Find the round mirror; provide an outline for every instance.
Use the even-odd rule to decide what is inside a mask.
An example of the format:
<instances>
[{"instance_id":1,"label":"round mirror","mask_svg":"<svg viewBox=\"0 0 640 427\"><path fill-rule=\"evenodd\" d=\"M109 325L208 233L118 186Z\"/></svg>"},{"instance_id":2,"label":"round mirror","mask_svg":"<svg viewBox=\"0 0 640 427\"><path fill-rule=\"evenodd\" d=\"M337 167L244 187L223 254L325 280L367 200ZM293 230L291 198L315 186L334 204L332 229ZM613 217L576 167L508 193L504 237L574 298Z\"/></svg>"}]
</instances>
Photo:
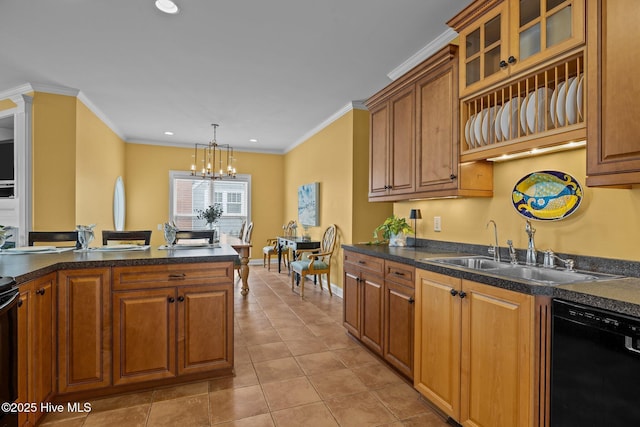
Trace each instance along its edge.
<instances>
[{"instance_id":1,"label":"round mirror","mask_svg":"<svg viewBox=\"0 0 640 427\"><path fill-rule=\"evenodd\" d=\"M125 213L125 201L124 186L123 181L120 175L116 180L114 192L113 212L114 214L114 229L117 231L124 231Z\"/></svg>"}]
</instances>

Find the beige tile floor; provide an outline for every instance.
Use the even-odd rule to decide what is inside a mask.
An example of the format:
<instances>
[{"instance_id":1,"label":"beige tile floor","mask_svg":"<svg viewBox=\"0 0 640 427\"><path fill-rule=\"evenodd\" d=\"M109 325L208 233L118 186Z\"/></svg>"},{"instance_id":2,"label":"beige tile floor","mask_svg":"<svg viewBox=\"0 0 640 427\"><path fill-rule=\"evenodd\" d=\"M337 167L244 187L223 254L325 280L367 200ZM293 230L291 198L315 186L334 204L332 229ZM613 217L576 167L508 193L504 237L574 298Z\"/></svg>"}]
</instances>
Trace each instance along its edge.
<instances>
[{"instance_id":1,"label":"beige tile floor","mask_svg":"<svg viewBox=\"0 0 640 427\"><path fill-rule=\"evenodd\" d=\"M249 295L244 299L237 291L235 299L235 376L90 401L93 410L87 415L70 413L49 414L40 425L61 427L132 426L182 426L294 427L337 426L347 427L384 426L446 426L445 421L431 409L413 388L384 364L347 335L342 324L342 300L307 282L304 300L290 290L289 276L255 266L251 270Z\"/></svg>"}]
</instances>

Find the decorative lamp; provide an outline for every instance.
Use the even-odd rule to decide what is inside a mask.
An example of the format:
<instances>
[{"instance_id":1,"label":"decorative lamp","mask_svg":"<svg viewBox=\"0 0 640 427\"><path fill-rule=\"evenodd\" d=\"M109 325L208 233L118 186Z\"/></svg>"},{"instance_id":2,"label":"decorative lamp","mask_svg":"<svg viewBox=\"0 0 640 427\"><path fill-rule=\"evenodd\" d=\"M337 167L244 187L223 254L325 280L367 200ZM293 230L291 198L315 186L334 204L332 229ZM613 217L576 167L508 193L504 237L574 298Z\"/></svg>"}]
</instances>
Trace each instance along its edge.
<instances>
[{"instance_id":1,"label":"decorative lamp","mask_svg":"<svg viewBox=\"0 0 640 427\"><path fill-rule=\"evenodd\" d=\"M236 178L236 170L233 164L235 160L233 153L233 148L228 144L218 144L216 140L216 131L219 124L211 124L214 128L214 137L212 141L207 144L195 144L194 160L190 168L192 176L200 175L202 178L221 179L225 177ZM201 157L202 166L199 172L198 165L199 157ZM225 156L226 158L226 169L223 169L223 162ZM213 169L218 165L218 171Z\"/></svg>"},{"instance_id":2,"label":"decorative lamp","mask_svg":"<svg viewBox=\"0 0 640 427\"><path fill-rule=\"evenodd\" d=\"M416 221L418 219L422 219L421 213L421 209L411 209L410 212L409 218L413 220L414 238L414 245L412 246L416 247L417 245L417 237L416 239L417 234Z\"/></svg>"}]
</instances>

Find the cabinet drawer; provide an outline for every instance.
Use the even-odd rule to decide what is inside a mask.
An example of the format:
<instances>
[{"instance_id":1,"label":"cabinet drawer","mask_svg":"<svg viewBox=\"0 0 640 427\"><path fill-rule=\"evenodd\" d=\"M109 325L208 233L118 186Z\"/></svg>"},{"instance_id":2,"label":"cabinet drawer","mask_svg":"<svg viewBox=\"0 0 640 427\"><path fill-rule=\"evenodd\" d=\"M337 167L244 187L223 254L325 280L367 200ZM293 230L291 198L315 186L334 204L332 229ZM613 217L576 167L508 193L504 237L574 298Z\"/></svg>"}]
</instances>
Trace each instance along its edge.
<instances>
[{"instance_id":1,"label":"cabinet drawer","mask_svg":"<svg viewBox=\"0 0 640 427\"><path fill-rule=\"evenodd\" d=\"M385 280L397 283L411 288L415 288L414 277L415 269L408 265L391 261L385 261L385 268L384 272L385 276Z\"/></svg>"},{"instance_id":2,"label":"cabinet drawer","mask_svg":"<svg viewBox=\"0 0 640 427\"><path fill-rule=\"evenodd\" d=\"M355 265L359 267L359 269L369 271L374 273L383 274L384 270L384 261L383 259L347 251L344 251L344 264L351 264Z\"/></svg>"},{"instance_id":3,"label":"cabinet drawer","mask_svg":"<svg viewBox=\"0 0 640 427\"><path fill-rule=\"evenodd\" d=\"M166 286L184 286L198 284L227 284L233 282L233 262L220 262L218 263L203 263L164 265L117 267L113 267L113 290L156 288Z\"/></svg>"}]
</instances>

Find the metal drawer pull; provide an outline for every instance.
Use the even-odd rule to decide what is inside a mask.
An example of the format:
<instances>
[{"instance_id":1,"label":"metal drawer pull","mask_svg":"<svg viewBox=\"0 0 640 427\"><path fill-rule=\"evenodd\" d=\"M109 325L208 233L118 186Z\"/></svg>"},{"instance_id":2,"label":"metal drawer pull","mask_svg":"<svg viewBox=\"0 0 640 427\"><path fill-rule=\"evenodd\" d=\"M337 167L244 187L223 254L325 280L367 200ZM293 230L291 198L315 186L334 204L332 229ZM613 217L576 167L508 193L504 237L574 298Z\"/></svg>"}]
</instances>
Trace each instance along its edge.
<instances>
[{"instance_id":1,"label":"metal drawer pull","mask_svg":"<svg viewBox=\"0 0 640 427\"><path fill-rule=\"evenodd\" d=\"M366 262L362 260L358 260L358 263L361 264L366 264Z\"/></svg>"},{"instance_id":2,"label":"metal drawer pull","mask_svg":"<svg viewBox=\"0 0 640 427\"><path fill-rule=\"evenodd\" d=\"M178 274L169 274L169 280L183 280L186 278L186 274L184 273L180 273Z\"/></svg>"},{"instance_id":3,"label":"metal drawer pull","mask_svg":"<svg viewBox=\"0 0 640 427\"><path fill-rule=\"evenodd\" d=\"M45 293L45 289L43 288L37 289L35 293L39 295L44 295Z\"/></svg>"},{"instance_id":4,"label":"metal drawer pull","mask_svg":"<svg viewBox=\"0 0 640 427\"><path fill-rule=\"evenodd\" d=\"M403 276L405 275L405 273L396 271L393 272L394 275Z\"/></svg>"}]
</instances>

